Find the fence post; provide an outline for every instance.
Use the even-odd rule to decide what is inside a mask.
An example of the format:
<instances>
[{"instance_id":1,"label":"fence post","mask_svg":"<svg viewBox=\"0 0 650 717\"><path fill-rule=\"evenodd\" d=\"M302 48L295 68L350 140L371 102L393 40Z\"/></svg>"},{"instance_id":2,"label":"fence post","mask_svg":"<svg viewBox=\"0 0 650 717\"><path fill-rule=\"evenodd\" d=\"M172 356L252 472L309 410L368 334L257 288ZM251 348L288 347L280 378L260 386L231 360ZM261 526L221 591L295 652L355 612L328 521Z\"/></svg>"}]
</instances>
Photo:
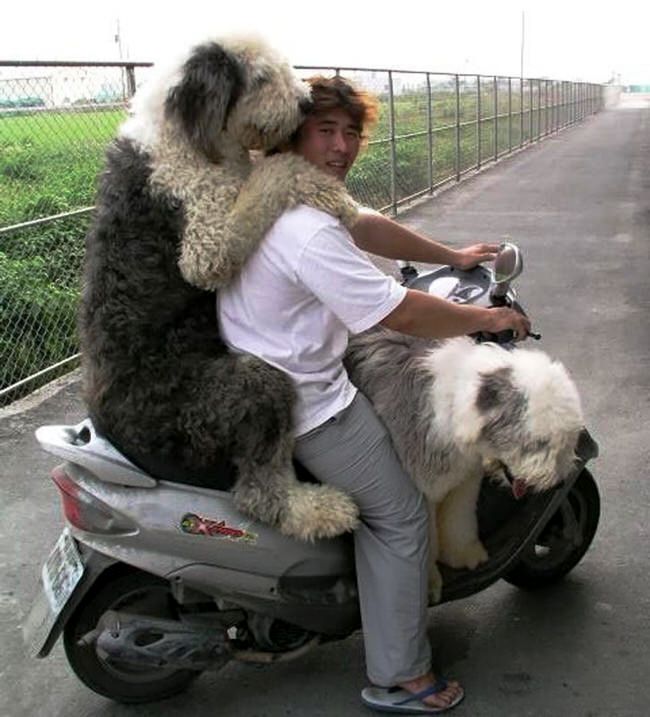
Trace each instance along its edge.
<instances>
[{"instance_id":1,"label":"fence post","mask_svg":"<svg viewBox=\"0 0 650 717\"><path fill-rule=\"evenodd\" d=\"M498 88L497 77L495 76L493 77L494 99L493 103L494 109L494 159L496 163L498 156Z\"/></svg>"},{"instance_id":2,"label":"fence post","mask_svg":"<svg viewBox=\"0 0 650 717\"><path fill-rule=\"evenodd\" d=\"M132 98L136 91L135 71L135 67L131 64L126 66L127 94L128 98Z\"/></svg>"},{"instance_id":3,"label":"fence post","mask_svg":"<svg viewBox=\"0 0 650 717\"><path fill-rule=\"evenodd\" d=\"M455 78L456 104L456 181L460 181L461 176L460 153L460 96L459 75L456 73Z\"/></svg>"},{"instance_id":4,"label":"fence post","mask_svg":"<svg viewBox=\"0 0 650 717\"><path fill-rule=\"evenodd\" d=\"M593 84L590 86L591 104L591 110L592 114L595 114L595 88Z\"/></svg>"},{"instance_id":5,"label":"fence post","mask_svg":"<svg viewBox=\"0 0 650 717\"><path fill-rule=\"evenodd\" d=\"M538 106L537 111L537 141L539 141L542 135L541 128L541 114L542 92L542 80L538 78L537 83Z\"/></svg>"},{"instance_id":6,"label":"fence post","mask_svg":"<svg viewBox=\"0 0 650 717\"><path fill-rule=\"evenodd\" d=\"M520 150L523 146L524 140L524 101L525 97L524 88L524 82L523 77L520 77Z\"/></svg>"},{"instance_id":7,"label":"fence post","mask_svg":"<svg viewBox=\"0 0 650 717\"><path fill-rule=\"evenodd\" d=\"M530 97L530 113L529 111L530 117L529 116L530 123L530 127L529 142L532 143L533 141L533 133L534 121L533 117L534 111L534 106L533 89L534 83L533 79L529 79Z\"/></svg>"},{"instance_id":8,"label":"fence post","mask_svg":"<svg viewBox=\"0 0 650 717\"><path fill-rule=\"evenodd\" d=\"M389 90L390 127L391 167L391 192L392 212L393 216L397 216L397 198L396 175L396 149L395 126L394 96L393 91L393 82L392 71L388 70Z\"/></svg>"},{"instance_id":9,"label":"fence post","mask_svg":"<svg viewBox=\"0 0 650 717\"><path fill-rule=\"evenodd\" d=\"M480 75L477 75L477 140L477 155L476 168L480 170L482 155L482 148L481 125L481 79Z\"/></svg>"},{"instance_id":10,"label":"fence post","mask_svg":"<svg viewBox=\"0 0 650 717\"><path fill-rule=\"evenodd\" d=\"M577 82L571 82L571 124L575 124L575 123L578 118L578 86Z\"/></svg>"},{"instance_id":11,"label":"fence post","mask_svg":"<svg viewBox=\"0 0 650 717\"><path fill-rule=\"evenodd\" d=\"M512 77L508 77L508 153L512 153Z\"/></svg>"},{"instance_id":12,"label":"fence post","mask_svg":"<svg viewBox=\"0 0 650 717\"><path fill-rule=\"evenodd\" d=\"M427 107L428 129L428 138L429 160L428 164L429 170L429 193L433 194L434 178L434 166L433 137L433 122L432 99L431 83L430 78L430 73L426 72L427 86L427 94L428 102Z\"/></svg>"}]
</instances>

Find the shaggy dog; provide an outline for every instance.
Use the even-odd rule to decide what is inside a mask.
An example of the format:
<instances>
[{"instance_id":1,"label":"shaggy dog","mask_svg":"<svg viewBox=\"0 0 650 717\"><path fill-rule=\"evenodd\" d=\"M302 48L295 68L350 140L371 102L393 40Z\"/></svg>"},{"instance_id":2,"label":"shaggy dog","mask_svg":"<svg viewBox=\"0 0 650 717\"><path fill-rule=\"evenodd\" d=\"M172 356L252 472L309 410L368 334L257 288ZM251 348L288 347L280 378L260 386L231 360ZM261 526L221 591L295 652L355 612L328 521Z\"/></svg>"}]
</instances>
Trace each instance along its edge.
<instances>
[{"instance_id":1,"label":"shaggy dog","mask_svg":"<svg viewBox=\"0 0 650 717\"><path fill-rule=\"evenodd\" d=\"M579 396L564 367L541 352L519 348L509 351L495 344L478 344L467 337L438 342L403 335L380 327L351 338L345 364L353 382L365 393L386 425L405 469L423 492L429 503L431 546L431 587L434 598L439 599L442 583L436 560L457 568L474 568L489 557L478 536L476 507L481 481L486 473L510 481L516 498L527 490L540 491L550 488L570 475L576 459L575 450L583 422Z\"/></svg>"},{"instance_id":2,"label":"shaggy dog","mask_svg":"<svg viewBox=\"0 0 650 717\"><path fill-rule=\"evenodd\" d=\"M329 212L350 226L357 212L342 185L292 153L252 162L250 150L269 150L290 136L299 125L309 92L286 64L260 42L232 40L195 46L179 63L161 72L135 98L133 113L108 151L92 227L87 236L80 328L84 365L85 401L97 428L139 467L162 479L233 491L236 505L244 514L277 526L284 534L309 539L339 534L356 527L357 509L349 497L331 487L298 483L292 466L291 416L295 389L286 374L251 356L229 354L218 333L214 292L232 278L283 210L301 202Z\"/></svg>"}]
</instances>

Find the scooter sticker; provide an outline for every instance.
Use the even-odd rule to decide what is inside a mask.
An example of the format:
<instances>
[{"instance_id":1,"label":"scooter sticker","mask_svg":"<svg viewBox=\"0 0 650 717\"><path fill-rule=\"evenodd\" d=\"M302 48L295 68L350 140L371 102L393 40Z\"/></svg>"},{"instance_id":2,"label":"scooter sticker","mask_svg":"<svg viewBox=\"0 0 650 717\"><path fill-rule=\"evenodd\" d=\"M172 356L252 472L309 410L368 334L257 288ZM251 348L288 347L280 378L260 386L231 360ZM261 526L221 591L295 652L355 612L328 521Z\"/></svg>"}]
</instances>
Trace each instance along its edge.
<instances>
[{"instance_id":1,"label":"scooter sticker","mask_svg":"<svg viewBox=\"0 0 650 717\"><path fill-rule=\"evenodd\" d=\"M247 543L256 544L258 535L249 531L244 527L235 527L227 525L225 520L216 520L202 517L192 513L187 513L182 518L180 522L180 529L186 533L196 535L203 535L224 538L231 540L238 541L242 540Z\"/></svg>"}]
</instances>

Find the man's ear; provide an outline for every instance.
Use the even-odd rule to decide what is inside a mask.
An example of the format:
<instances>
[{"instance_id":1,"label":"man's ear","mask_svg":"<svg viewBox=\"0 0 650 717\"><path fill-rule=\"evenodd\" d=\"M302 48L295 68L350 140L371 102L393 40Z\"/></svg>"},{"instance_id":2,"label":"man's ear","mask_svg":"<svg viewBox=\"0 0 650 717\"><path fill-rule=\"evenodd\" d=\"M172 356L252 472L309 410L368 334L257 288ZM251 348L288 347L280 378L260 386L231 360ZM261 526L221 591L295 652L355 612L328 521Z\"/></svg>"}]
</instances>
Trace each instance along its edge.
<instances>
[{"instance_id":1,"label":"man's ear","mask_svg":"<svg viewBox=\"0 0 650 717\"><path fill-rule=\"evenodd\" d=\"M215 160L218 156L218 144L217 139L225 127L229 112L241 94L244 84L243 72L236 58L216 43L207 43L194 49L192 54L183 67L183 74L180 83L169 91L165 104L165 113L167 117L174 117L179 120L184 132L195 149L209 158Z\"/></svg>"}]
</instances>

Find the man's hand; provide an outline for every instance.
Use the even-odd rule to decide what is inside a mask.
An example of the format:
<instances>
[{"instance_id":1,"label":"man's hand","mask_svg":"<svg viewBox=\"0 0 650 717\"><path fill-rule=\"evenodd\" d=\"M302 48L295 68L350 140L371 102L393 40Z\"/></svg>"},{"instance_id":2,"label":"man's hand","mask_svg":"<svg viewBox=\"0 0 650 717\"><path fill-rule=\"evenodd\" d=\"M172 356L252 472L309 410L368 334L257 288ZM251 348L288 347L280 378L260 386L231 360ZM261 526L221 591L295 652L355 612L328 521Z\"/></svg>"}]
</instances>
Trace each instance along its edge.
<instances>
[{"instance_id":1,"label":"man's hand","mask_svg":"<svg viewBox=\"0 0 650 717\"><path fill-rule=\"evenodd\" d=\"M510 308L502 307L488 309L487 317L490 325L485 330L491 333L496 334L506 330L512 330L514 334L514 340L517 341L525 340L529 334L531 329L531 323L529 319L521 313Z\"/></svg>"},{"instance_id":2,"label":"man's hand","mask_svg":"<svg viewBox=\"0 0 650 717\"><path fill-rule=\"evenodd\" d=\"M492 261L495 259L499 249L499 245L493 244L481 243L466 247L466 248L454 251L454 257L453 266L458 269L463 270L469 270L484 262Z\"/></svg>"}]
</instances>

